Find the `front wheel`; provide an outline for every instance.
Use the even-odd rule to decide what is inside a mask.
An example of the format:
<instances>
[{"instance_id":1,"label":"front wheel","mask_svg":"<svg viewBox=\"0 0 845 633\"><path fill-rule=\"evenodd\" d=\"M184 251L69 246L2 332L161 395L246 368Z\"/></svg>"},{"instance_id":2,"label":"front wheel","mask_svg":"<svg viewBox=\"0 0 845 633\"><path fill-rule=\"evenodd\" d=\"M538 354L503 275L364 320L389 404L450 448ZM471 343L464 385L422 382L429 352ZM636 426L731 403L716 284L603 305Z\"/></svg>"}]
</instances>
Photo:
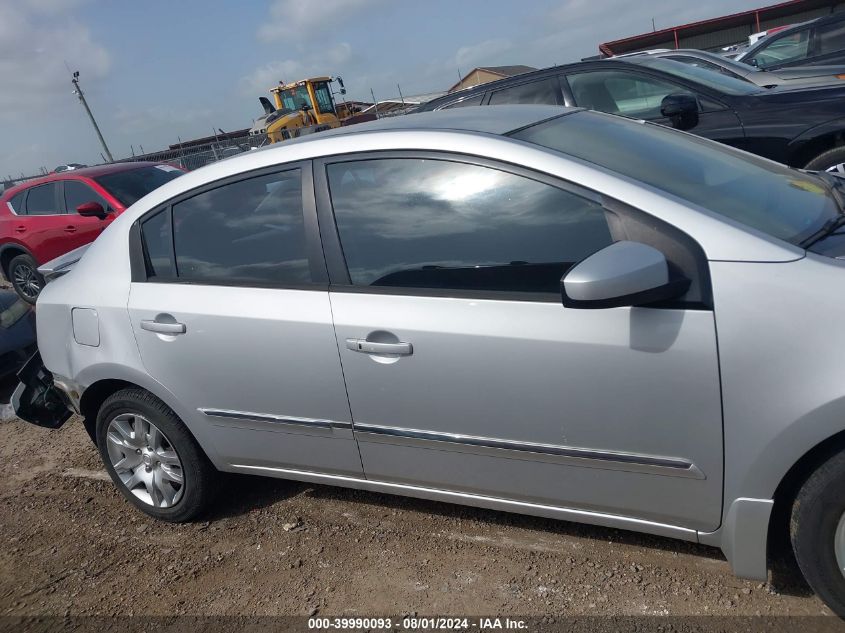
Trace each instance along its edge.
<instances>
[{"instance_id":1,"label":"front wheel","mask_svg":"<svg viewBox=\"0 0 845 633\"><path fill-rule=\"evenodd\" d=\"M143 512L155 518L173 522L189 521L206 510L211 501L216 471L194 439L173 411L151 394L140 389L126 389L113 394L103 404L97 417L97 446L106 469L123 496Z\"/></svg>"},{"instance_id":2,"label":"front wheel","mask_svg":"<svg viewBox=\"0 0 845 633\"><path fill-rule=\"evenodd\" d=\"M845 175L845 146L839 146L824 152L812 159L804 168L812 171L824 171L837 173Z\"/></svg>"},{"instance_id":3,"label":"front wheel","mask_svg":"<svg viewBox=\"0 0 845 633\"><path fill-rule=\"evenodd\" d=\"M22 254L13 258L9 265L8 274L9 280L17 294L25 301L31 304L35 304L40 293L44 285L44 280L37 270L37 264L31 256L26 254Z\"/></svg>"},{"instance_id":4,"label":"front wheel","mask_svg":"<svg viewBox=\"0 0 845 633\"><path fill-rule=\"evenodd\" d=\"M801 488L793 505L790 524L790 535L797 562L807 582L819 597L840 617L845 617L845 496L842 492L845 481L845 452L840 452L827 460L808 478Z\"/></svg>"}]
</instances>

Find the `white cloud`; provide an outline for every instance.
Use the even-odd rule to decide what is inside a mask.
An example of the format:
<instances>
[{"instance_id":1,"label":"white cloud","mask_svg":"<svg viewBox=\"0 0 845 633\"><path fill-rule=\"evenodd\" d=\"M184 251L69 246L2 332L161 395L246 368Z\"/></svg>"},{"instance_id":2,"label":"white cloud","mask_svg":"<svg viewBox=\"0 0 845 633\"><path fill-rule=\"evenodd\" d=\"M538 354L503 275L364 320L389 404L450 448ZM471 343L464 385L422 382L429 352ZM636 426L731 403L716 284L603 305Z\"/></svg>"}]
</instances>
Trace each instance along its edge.
<instances>
[{"instance_id":1,"label":"white cloud","mask_svg":"<svg viewBox=\"0 0 845 633\"><path fill-rule=\"evenodd\" d=\"M0 2L0 87L0 116L22 118L54 106L58 97L68 104L72 103L70 76L66 63L74 70L80 70L83 81L100 79L108 74L111 62L108 50L94 42L88 28L68 18L58 19L60 12L77 3L72 0L28 0L18 3Z\"/></svg>"},{"instance_id":2,"label":"white cloud","mask_svg":"<svg viewBox=\"0 0 845 633\"><path fill-rule=\"evenodd\" d=\"M304 42L317 34L337 26L369 9L375 8L386 0L321 0L317 3L307 0L274 0L270 7L269 18L258 28L258 37L261 41L270 42L285 40Z\"/></svg>"},{"instance_id":3,"label":"white cloud","mask_svg":"<svg viewBox=\"0 0 845 633\"><path fill-rule=\"evenodd\" d=\"M267 91L281 81L288 82L294 81L312 76L321 76L332 73L337 73L339 68L348 63L352 57L352 49L348 43L340 42L334 46L311 52L296 60L292 59L273 61L259 67L240 81L241 91L247 95L266 95Z\"/></svg>"},{"instance_id":4,"label":"white cloud","mask_svg":"<svg viewBox=\"0 0 845 633\"><path fill-rule=\"evenodd\" d=\"M465 73L474 68L480 66L485 66L497 65L497 62L501 61L503 55L512 51L514 47L512 42L507 39L489 39L474 45L459 48L455 56L455 63L460 70Z\"/></svg>"}]
</instances>

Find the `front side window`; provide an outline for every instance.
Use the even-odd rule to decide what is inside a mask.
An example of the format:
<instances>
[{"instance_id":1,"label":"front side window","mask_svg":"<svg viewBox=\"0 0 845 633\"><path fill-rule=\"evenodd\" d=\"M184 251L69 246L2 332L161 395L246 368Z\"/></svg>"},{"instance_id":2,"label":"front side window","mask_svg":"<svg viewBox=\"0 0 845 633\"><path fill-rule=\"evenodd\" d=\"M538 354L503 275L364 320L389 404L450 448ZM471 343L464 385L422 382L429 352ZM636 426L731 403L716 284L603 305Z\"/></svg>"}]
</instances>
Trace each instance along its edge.
<instances>
[{"instance_id":1,"label":"front side window","mask_svg":"<svg viewBox=\"0 0 845 633\"><path fill-rule=\"evenodd\" d=\"M76 213L77 207L83 204L91 202L96 202L101 204L104 210L108 210L109 206L107 202L87 184L80 181L72 180L66 180L64 183L64 192L65 204L67 213Z\"/></svg>"},{"instance_id":2,"label":"front side window","mask_svg":"<svg viewBox=\"0 0 845 633\"><path fill-rule=\"evenodd\" d=\"M552 77L495 91L491 95L489 105L506 104L537 104L556 105L560 103L559 94L560 90L558 81L556 77Z\"/></svg>"},{"instance_id":3,"label":"front side window","mask_svg":"<svg viewBox=\"0 0 845 633\"><path fill-rule=\"evenodd\" d=\"M656 119L662 116L660 110L663 99L670 94L687 91L673 84L636 73L613 70L586 72L567 76L576 105L590 109L642 119Z\"/></svg>"},{"instance_id":4,"label":"front side window","mask_svg":"<svg viewBox=\"0 0 845 633\"><path fill-rule=\"evenodd\" d=\"M399 158L333 163L326 168L339 235L353 285L364 286L545 293L559 293L559 281L566 270L588 255L612 243L604 209L594 201L532 179L483 166L443 160Z\"/></svg>"},{"instance_id":5,"label":"front side window","mask_svg":"<svg viewBox=\"0 0 845 633\"><path fill-rule=\"evenodd\" d=\"M173 205L172 216L176 271L179 278L201 281L249 285L304 284L312 282L306 252L300 171L297 169L248 179L221 186Z\"/></svg>"},{"instance_id":6,"label":"front side window","mask_svg":"<svg viewBox=\"0 0 845 633\"><path fill-rule=\"evenodd\" d=\"M807 57L810 30L809 28L771 40L759 50L751 55L759 68L765 68Z\"/></svg>"},{"instance_id":7,"label":"front side window","mask_svg":"<svg viewBox=\"0 0 845 633\"><path fill-rule=\"evenodd\" d=\"M60 213L56 200L56 186L53 182L49 184L41 185L30 189L26 201L26 211L27 215L51 215Z\"/></svg>"},{"instance_id":8,"label":"front side window","mask_svg":"<svg viewBox=\"0 0 845 633\"><path fill-rule=\"evenodd\" d=\"M127 207L157 188L183 174L181 170L169 165L156 165L137 168L96 177L96 181L122 204Z\"/></svg>"}]
</instances>

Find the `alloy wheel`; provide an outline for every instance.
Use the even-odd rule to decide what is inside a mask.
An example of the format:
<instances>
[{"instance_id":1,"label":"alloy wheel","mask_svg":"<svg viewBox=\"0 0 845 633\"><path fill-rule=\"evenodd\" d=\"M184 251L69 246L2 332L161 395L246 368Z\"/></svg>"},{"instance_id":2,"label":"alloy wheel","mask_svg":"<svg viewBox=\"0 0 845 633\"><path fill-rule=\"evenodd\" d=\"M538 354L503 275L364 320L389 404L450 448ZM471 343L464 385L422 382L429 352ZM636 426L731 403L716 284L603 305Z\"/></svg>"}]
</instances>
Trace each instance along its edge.
<instances>
[{"instance_id":1,"label":"alloy wheel","mask_svg":"<svg viewBox=\"0 0 845 633\"><path fill-rule=\"evenodd\" d=\"M834 536L834 550L837 562L840 571L845 576L845 513L840 517Z\"/></svg>"},{"instance_id":2,"label":"alloy wheel","mask_svg":"<svg viewBox=\"0 0 845 633\"><path fill-rule=\"evenodd\" d=\"M26 264L18 264L14 269L12 275L12 280L17 290L27 298L33 300L37 298L41 289L41 284L36 271L30 266Z\"/></svg>"},{"instance_id":3,"label":"alloy wheel","mask_svg":"<svg viewBox=\"0 0 845 633\"><path fill-rule=\"evenodd\" d=\"M845 176L845 163L840 163L830 167L825 170L827 172L840 174Z\"/></svg>"},{"instance_id":4,"label":"alloy wheel","mask_svg":"<svg viewBox=\"0 0 845 633\"><path fill-rule=\"evenodd\" d=\"M181 461L174 447L163 433L151 422L143 416L132 413L124 413L115 417L109 424L106 435L107 443L107 451L113 468L123 484L133 495L145 503L157 508L166 508L175 505L182 497L184 490L184 476Z\"/></svg>"}]
</instances>

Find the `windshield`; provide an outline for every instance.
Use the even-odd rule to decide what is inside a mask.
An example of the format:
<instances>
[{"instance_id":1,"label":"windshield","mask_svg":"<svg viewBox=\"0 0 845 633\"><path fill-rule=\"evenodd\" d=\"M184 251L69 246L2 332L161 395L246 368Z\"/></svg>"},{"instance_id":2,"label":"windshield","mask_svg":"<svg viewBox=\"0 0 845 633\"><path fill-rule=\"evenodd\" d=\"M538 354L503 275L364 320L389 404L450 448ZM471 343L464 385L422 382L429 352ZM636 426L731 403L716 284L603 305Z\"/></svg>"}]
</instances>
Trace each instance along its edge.
<instances>
[{"instance_id":1,"label":"windshield","mask_svg":"<svg viewBox=\"0 0 845 633\"><path fill-rule=\"evenodd\" d=\"M100 176L93 178L122 204L127 207L160 186L182 175L182 171L169 165L154 165Z\"/></svg>"},{"instance_id":2,"label":"windshield","mask_svg":"<svg viewBox=\"0 0 845 633\"><path fill-rule=\"evenodd\" d=\"M841 213L829 188L821 178L743 153L717 143L663 127L599 113L582 111L539 123L511 134L514 138L550 148L595 164L654 187L703 208L797 245Z\"/></svg>"},{"instance_id":3,"label":"windshield","mask_svg":"<svg viewBox=\"0 0 845 633\"><path fill-rule=\"evenodd\" d=\"M755 94L763 90L754 84L739 78L732 77L710 69L686 64L666 58L644 57L635 59L636 64L654 68L675 76L698 84L725 94L738 96Z\"/></svg>"},{"instance_id":4,"label":"windshield","mask_svg":"<svg viewBox=\"0 0 845 633\"><path fill-rule=\"evenodd\" d=\"M285 109L292 110L301 110L304 105L311 107L310 97L306 85L303 84L290 89L281 90L279 94Z\"/></svg>"}]
</instances>

